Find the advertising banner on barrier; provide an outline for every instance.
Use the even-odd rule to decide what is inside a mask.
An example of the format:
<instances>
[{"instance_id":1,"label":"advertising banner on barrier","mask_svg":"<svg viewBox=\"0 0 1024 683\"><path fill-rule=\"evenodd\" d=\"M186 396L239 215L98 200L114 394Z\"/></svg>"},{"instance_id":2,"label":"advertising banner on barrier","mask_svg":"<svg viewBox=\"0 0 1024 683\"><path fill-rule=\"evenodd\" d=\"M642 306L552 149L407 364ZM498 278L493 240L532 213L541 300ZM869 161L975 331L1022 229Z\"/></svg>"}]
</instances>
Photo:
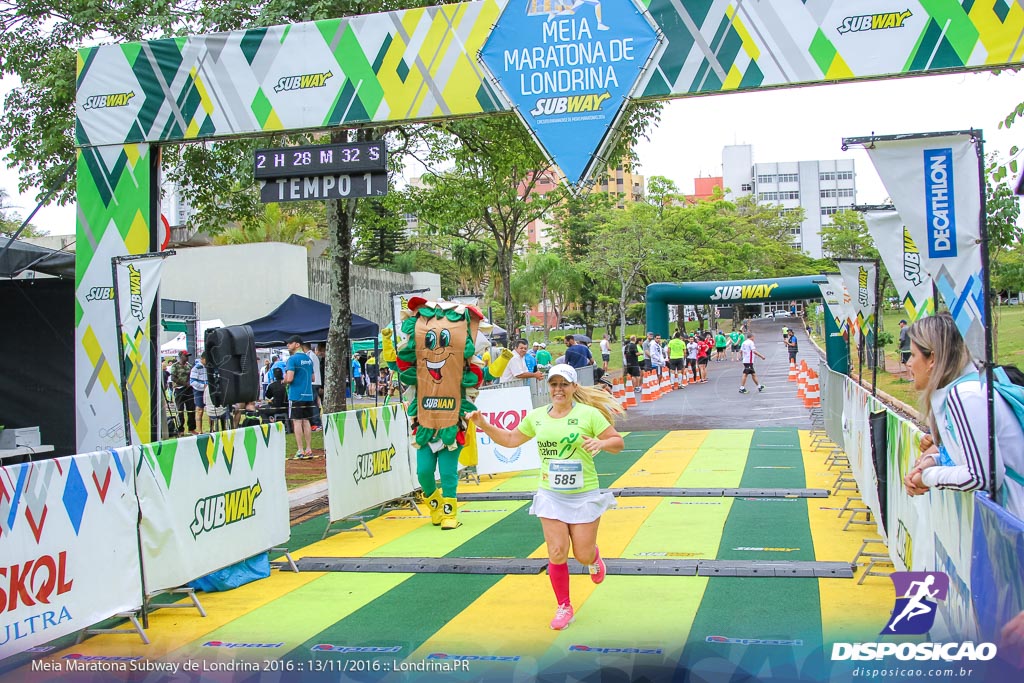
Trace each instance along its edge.
<instances>
[{"instance_id":1,"label":"advertising banner on barrier","mask_svg":"<svg viewBox=\"0 0 1024 683\"><path fill-rule=\"evenodd\" d=\"M1001 629L1011 620L1024 610L1024 576L1021 569L1024 565L1024 522L1016 517L994 502L984 493L977 493L975 497L971 575L971 583L975 616L979 627L979 636L982 641L999 642Z\"/></svg>"},{"instance_id":2,"label":"advertising banner on barrier","mask_svg":"<svg viewBox=\"0 0 1024 683\"><path fill-rule=\"evenodd\" d=\"M841 332L847 332L850 327L850 319L855 317L852 306L852 298L841 274L827 274L827 279L830 290L835 293L835 308L830 303L830 311L838 327Z\"/></svg>"},{"instance_id":3,"label":"advertising banner on barrier","mask_svg":"<svg viewBox=\"0 0 1024 683\"><path fill-rule=\"evenodd\" d=\"M870 158L913 240L921 249L921 257L973 355L978 358L986 358L984 342L984 297L981 267L980 219L982 190L980 177L978 140L969 133L946 135L926 135L874 140L867 150Z\"/></svg>"},{"instance_id":4,"label":"advertising banner on barrier","mask_svg":"<svg viewBox=\"0 0 1024 683\"><path fill-rule=\"evenodd\" d=\"M867 211L863 214L870 234L874 242L911 322L934 313L934 304L931 275L925 270L920 252L910 233L906 228L899 213L893 209L885 211Z\"/></svg>"},{"instance_id":5,"label":"advertising banner on barrier","mask_svg":"<svg viewBox=\"0 0 1024 683\"><path fill-rule=\"evenodd\" d=\"M875 403L867 391L851 379L847 378L844 386L843 421L843 431L844 449L848 457L862 500L872 512L878 534L886 540L886 530L879 503L868 416Z\"/></svg>"},{"instance_id":6,"label":"advertising banner on barrier","mask_svg":"<svg viewBox=\"0 0 1024 683\"><path fill-rule=\"evenodd\" d=\"M139 511L133 483L135 461L134 448L122 448L0 468L0 660L57 638L91 626L119 612L142 607L142 593L136 527Z\"/></svg>"},{"instance_id":7,"label":"advertising banner on barrier","mask_svg":"<svg viewBox=\"0 0 1024 683\"><path fill-rule=\"evenodd\" d=\"M477 471L481 474L489 474L537 469L541 466L536 440L532 439L514 449L506 448L496 445L482 430L477 429L478 459ZM510 387L481 391L475 403L479 411L494 425L510 430L516 429L529 411L533 409L530 387Z\"/></svg>"},{"instance_id":8,"label":"advertising banner on barrier","mask_svg":"<svg viewBox=\"0 0 1024 683\"><path fill-rule=\"evenodd\" d=\"M151 335L151 319L159 290L164 257L158 254L151 257L116 262L115 269L120 331L124 356L120 367L125 374L124 382L126 393L127 407L133 445L153 441L150 397L152 388L151 366L150 358L155 342Z\"/></svg>"},{"instance_id":9,"label":"advertising banner on barrier","mask_svg":"<svg viewBox=\"0 0 1024 683\"><path fill-rule=\"evenodd\" d=\"M148 591L180 586L194 579L284 543L290 536L288 497L284 474L285 438L282 423L269 424L142 445L138 474L138 490L142 515L141 529L146 587Z\"/></svg>"},{"instance_id":10,"label":"advertising banner on barrier","mask_svg":"<svg viewBox=\"0 0 1024 683\"><path fill-rule=\"evenodd\" d=\"M324 416L324 440L326 452L330 521L336 521L409 493L418 487L413 454L410 446L409 423L404 404L392 404L383 407L334 413Z\"/></svg>"}]
</instances>

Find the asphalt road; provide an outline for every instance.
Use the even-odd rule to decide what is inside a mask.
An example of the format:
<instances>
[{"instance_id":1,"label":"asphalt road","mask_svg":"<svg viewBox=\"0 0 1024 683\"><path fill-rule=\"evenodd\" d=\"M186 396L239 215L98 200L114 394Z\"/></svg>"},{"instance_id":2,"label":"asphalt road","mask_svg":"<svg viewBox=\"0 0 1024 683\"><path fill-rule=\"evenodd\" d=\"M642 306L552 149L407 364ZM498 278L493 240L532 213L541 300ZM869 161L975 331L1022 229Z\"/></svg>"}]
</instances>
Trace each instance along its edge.
<instances>
[{"instance_id":1,"label":"asphalt road","mask_svg":"<svg viewBox=\"0 0 1024 683\"><path fill-rule=\"evenodd\" d=\"M781 340L782 326L801 325L798 318L780 318L777 322L769 319L751 321L751 328L758 351L767 358L763 361L756 359L755 366L758 378L766 388L760 394L748 379L748 394L739 394L743 366L739 361L708 362L708 383L691 385L674 391L651 403L641 403L616 421L616 428L624 431L725 429L775 427L809 428L808 411L796 396L797 383L787 381L789 365L787 351ZM796 329L800 350L796 360L806 360L811 367L817 367L820 356L803 329Z\"/></svg>"}]
</instances>

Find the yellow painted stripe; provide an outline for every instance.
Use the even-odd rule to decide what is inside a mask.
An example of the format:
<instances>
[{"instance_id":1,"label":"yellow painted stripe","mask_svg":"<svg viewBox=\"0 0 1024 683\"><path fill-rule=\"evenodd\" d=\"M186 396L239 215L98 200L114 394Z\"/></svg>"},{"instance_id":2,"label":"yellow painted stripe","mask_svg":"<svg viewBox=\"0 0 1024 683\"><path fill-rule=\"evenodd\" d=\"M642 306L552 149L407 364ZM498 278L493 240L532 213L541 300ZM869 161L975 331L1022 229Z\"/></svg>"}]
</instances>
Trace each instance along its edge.
<instances>
[{"instance_id":1,"label":"yellow painted stripe","mask_svg":"<svg viewBox=\"0 0 1024 683\"><path fill-rule=\"evenodd\" d=\"M845 642L872 641L885 625L894 603L895 593L892 582L884 577L868 577L862 585L857 585L861 568L854 579L818 579L824 642L841 641ZM842 493L838 496L806 499L808 514L816 561L852 561L865 538L879 538L874 527L857 525L846 532L842 530L850 513L838 517L838 510L824 510L820 508L841 508L848 497ZM800 439L808 488L829 488L837 475L828 471L824 461L830 450L811 450L809 432L801 430ZM876 552L882 546L875 546Z\"/></svg>"}]
</instances>

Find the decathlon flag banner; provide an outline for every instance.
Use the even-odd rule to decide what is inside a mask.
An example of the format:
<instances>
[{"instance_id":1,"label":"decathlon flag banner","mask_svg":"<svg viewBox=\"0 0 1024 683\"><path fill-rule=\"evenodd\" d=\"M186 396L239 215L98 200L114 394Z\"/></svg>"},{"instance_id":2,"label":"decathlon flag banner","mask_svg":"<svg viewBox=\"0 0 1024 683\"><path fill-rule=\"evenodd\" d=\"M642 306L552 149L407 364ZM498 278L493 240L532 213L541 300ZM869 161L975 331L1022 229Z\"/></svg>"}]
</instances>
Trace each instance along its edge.
<instances>
[{"instance_id":1,"label":"decathlon flag banner","mask_svg":"<svg viewBox=\"0 0 1024 683\"><path fill-rule=\"evenodd\" d=\"M978 358L985 358L984 330L985 326L980 236L981 186L976 138L966 133L954 135L875 141L867 151L883 183L912 238L920 250L925 270L930 273L971 352Z\"/></svg>"},{"instance_id":2,"label":"decathlon flag banner","mask_svg":"<svg viewBox=\"0 0 1024 683\"><path fill-rule=\"evenodd\" d=\"M474 402L481 414L493 425L510 430L515 430L533 407L530 388L523 386L482 390ZM478 429L477 434L478 459L477 470L479 474L489 474L539 469L541 462L535 438L516 448L505 448L494 443L482 430Z\"/></svg>"},{"instance_id":3,"label":"decathlon flag banner","mask_svg":"<svg viewBox=\"0 0 1024 683\"><path fill-rule=\"evenodd\" d=\"M117 613L142 607L142 593L136 527L139 509L133 482L135 463L134 448L121 448L0 468L0 660L90 626Z\"/></svg>"},{"instance_id":4,"label":"decathlon flag banner","mask_svg":"<svg viewBox=\"0 0 1024 683\"><path fill-rule=\"evenodd\" d=\"M874 323L875 295L875 287L877 275L877 270L874 262L856 261L836 261L844 282L852 299L850 303L850 319L855 325L859 335L866 335Z\"/></svg>"},{"instance_id":5,"label":"decathlon flag banner","mask_svg":"<svg viewBox=\"0 0 1024 683\"><path fill-rule=\"evenodd\" d=\"M377 408L340 412L324 416L324 440L326 448L329 510L330 521L336 521L410 493L417 488L416 470L409 435L409 423L404 404L396 403Z\"/></svg>"},{"instance_id":6,"label":"decathlon flag banner","mask_svg":"<svg viewBox=\"0 0 1024 683\"><path fill-rule=\"evenodd\" d=\"M845 319L844 310L842 302L843 290L837 287L830 280L823 283L819 283L819 288L821 292L824 303L828 310L828 314L835 320L840 332L844 329Z\"/></svg>"},{"instance_id":7,"label":"decathlon flag banner","mask_svg":"<svg viewBox=\"0 0 1024 683\"><path fill-rule=\"evenodd\" d=\"M916 244L898 212L890 209L890 211L868 211L863 214L869 233L872 237L911 322L934 313L934 300L932 296L932 279L923 267L921 255Z\"/></svg>"},{"instance_id":8,"label":"decathlon flag banner","mask_svg":"<svg viewBox=\"0 0 1024 683\"><path fill-rule=\"evenodd\" d=\"M849 321L856 318L850 293L841 274L828 274L827 278L830 289L838 294L837 308L831 310L840 331L847 331L850 327Z\"/></svg>"},{"instance_id":9,"label":"decathlon flag banner","mask_svg":"<svg viewBox=\"0 0 1024 683\"><path fill-rule=\"evenodd\" d=\"M288 499L284 473L285 443L283 423L274 423L142 445L138 471L138 492L142 514L141 528L143 559L147 590L151 591L178 586L286 542L290 535Z\"/></svg>"},{"instance_id":10,"label":"decathlon flag banner","mask_svg":"<svg viewBox=\"0 0 1024 683\"><path fill-rule=\"evenodd\" d=\"M631 0L509 0L480 52L480 63L491 73L499 91L504 95L543 149L574 186L585 181L598 163L603 149L611 139L623 107L659 44L658 32L646 13Z\"/></svg>"},{"instance_id":11,"label":"decathlon flag banner","mask_svg":"<svg viewBox=\"0 0 1024 683\"><path fill-rule=\"evenodd\" d=\"M129 261L118 261L115 266L120 332L122 336L124 355L119 369L125 373L125 386L129 420L133 443L147 443L153 440L151 412L154 408L151 401L153 375L150 361L155 340L151 336L151 320L159 288L164 255L155 255L150 258L140 258Z\"/></svg>"}]
</instances>

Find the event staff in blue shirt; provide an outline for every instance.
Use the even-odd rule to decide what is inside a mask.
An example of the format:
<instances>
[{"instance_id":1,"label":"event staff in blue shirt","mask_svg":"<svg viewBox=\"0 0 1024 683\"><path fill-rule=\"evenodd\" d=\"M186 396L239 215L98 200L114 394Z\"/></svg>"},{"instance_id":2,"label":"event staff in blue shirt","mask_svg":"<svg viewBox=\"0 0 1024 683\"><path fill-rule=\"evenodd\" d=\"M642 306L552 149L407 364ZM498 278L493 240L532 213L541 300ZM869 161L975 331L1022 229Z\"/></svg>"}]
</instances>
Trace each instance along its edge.
<instances>
[{"instance_id":1,"label":"event staff in blue shirt","mask_svg":"<svg viewBox=\"0 0 1024 683\"><path fill-rule=\"evenodd\" d=\"M297 447L295 459L310 459L314 457L311 446L311 427L310 418L314 415L315 405L312 384L312 374L313 364L311 360L302 350L302 338L294 335L287 340L287 347L290 353L286 366L285 382L288 388L289 408L289 417L292 421ZM305 449L301 448L304 442Z\"/></svg>"}]
</instances>

